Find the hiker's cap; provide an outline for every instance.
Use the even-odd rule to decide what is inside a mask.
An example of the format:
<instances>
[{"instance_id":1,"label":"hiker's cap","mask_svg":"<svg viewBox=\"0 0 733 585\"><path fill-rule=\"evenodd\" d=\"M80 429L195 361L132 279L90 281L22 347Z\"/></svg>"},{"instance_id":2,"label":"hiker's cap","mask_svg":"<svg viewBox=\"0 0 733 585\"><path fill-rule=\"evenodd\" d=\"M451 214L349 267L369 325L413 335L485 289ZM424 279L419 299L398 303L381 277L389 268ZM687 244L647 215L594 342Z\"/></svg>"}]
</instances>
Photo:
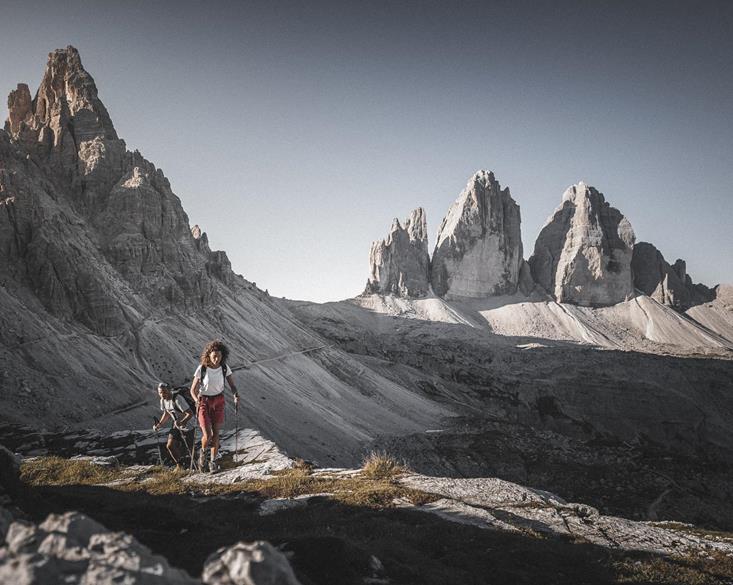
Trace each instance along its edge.
<instances>
[{"instance_id":1,"label":"hiker's cap","mask_svg":"<svg viewBox=\"0 0 733 585\"><path fill-rule=\"evenodd\" d=\"M160 382L157 387L158 390L163 390L170 389L170 385L164 382Z\"/></svg>"}]
</instances>

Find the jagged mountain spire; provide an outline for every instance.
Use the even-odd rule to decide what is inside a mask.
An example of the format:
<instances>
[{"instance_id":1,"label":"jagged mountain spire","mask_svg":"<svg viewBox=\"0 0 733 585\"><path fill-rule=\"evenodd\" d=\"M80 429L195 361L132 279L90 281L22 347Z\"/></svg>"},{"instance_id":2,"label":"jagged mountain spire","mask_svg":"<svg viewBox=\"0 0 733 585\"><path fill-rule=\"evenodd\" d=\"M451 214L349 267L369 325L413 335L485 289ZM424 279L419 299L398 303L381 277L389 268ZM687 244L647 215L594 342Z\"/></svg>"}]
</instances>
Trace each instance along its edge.
<instances>
[{"instance_id":1,"label":"jagged mountain spire","mask_svg":"<svg viewBox=\"0 0 733 585\"><path fill-rule=\"evenodd\" d=\"M370 293L392 294L413 297L423 296L429 292L429 261L426 216L423 208L416 208L406 220L403 227L397 218L394 219L390 232L384 240L375 241L372 245L370 253L370 275L365 292Z\"/></svg>"},{"instance_id":2,"label":"jagged mountain spire","mask_svg":"<svg viewBox=\"0 0 733 585\"><path fill-rule=\"evenodd\" d=\"M44 75L35 97L31 100L28 85L18 84L17 89L10 94L8 101L9 116L4 127L14 139L28 142L34 139L47 147L62 147L72 142L76 145L84 141L99 138L115 141L118 137L106 108L98 97L98 92L93 78L83 67L79 53L73 46L50 52Z\"/></svg>"},{"instance_id":3,"label":"jagged mountain spire","mask_svg":"<svg viewBox=\"0 0 733 585\"><path fill-rule=\"evenodd\" d=\"M447 297L485 297L502 294L511 294L516 291L523 259L523 252L520 227L521 221L519 206L511 196L508 188L502 189L492 172L482 170L477 172L470 178L466 187L449 209L441 225L432 259L431 282L435 294Z\"/></svg>"},{"instance_id":4,"label":"jagged mountain spire","mask_svg":"<svg viewBox=\"0 0 733 585\"><path fill-rule=\"evenodd\" d=\"M590 306L612 305L623 301L633 294L633 284L631 264L635 235L631 224L621 212L607 203L603 195L593 187L580 182L564 191L561 205L546 222L537 239L533 255L529 260L534 280L558 301Z\"/></svg>"}]
</instances>

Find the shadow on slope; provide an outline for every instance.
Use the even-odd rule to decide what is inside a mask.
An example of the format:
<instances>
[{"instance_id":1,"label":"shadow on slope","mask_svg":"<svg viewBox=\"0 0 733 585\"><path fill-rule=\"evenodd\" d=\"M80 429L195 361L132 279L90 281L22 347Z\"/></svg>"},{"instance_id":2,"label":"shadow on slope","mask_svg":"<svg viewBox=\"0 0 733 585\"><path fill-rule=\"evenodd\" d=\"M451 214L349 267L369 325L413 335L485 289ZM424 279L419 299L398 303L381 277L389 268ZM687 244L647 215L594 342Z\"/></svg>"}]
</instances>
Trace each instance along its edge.
<instances>
[{"instance_id":1,"label":"shadow on slope","mask_svg":"<svg viewBox=\"0 0 733 585\"><path fill-rule=\"evenodd\" d=\"M341 585L373 583L440 585L447 583L579 583L717 583L733 574L730 567L696 559L675 559L644 553L617 551L565 539L509 534L446 521L431 514L394 509L377 509L348 506L319 497L305 507L265 516L255 514L260 499L254 494L244 494L234 498L192 498L185 496L157 496L125 493L102 487L71 486L28 489L22 504L38 522L49 513L77 509L112 529L127 531L154 551L193 575L199 575L206 557L220 547L242 540L266 539L292 553L291 562L302 585ZM375 569L374 556L382 562L383 570Z\"/></svg>"},{"instance_id":2,"label":"shadow on slope","mask_svg":"<svg viewBox=\"0 0 733 585\"><path fill-rule=\"evenodd\" d=\"M306 315L307 324L386 378L390 377L461 414L462 418L445 419L442 426L397 439L382 437L373 444L402 457L419 472L460 477L494 476L554 492L571 501L585 501L604 511L634 518L682 520L729 529L733 528L733 495L728 479L733 469L733 360L702 357L686 357L594 348L589 346L534 338L498 336L465 324L441 323L376 314L356 308L334 309L321 319Z\"/></svg>"}]
</instances>

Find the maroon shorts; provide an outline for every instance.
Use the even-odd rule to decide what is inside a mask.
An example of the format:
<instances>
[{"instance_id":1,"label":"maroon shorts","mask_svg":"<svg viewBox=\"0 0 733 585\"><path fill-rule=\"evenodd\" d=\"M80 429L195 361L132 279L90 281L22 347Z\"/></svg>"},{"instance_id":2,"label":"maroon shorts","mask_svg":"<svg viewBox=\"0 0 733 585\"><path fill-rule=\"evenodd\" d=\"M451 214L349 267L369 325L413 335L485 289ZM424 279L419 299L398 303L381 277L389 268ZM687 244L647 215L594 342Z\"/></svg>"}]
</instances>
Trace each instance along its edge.
<instances>
[{"instance_id":1,"label":"maroon shorts","mask_svg":"<svg viewBox=\"0 0 733 585\"><path fill-rule=\"evenodd\" d=\"M199 396L199 402L197 415L200 428L206 430L214 426L220 426L224 424L225 398L223 392L214 396Z\"/></svg>"}]
</instances>

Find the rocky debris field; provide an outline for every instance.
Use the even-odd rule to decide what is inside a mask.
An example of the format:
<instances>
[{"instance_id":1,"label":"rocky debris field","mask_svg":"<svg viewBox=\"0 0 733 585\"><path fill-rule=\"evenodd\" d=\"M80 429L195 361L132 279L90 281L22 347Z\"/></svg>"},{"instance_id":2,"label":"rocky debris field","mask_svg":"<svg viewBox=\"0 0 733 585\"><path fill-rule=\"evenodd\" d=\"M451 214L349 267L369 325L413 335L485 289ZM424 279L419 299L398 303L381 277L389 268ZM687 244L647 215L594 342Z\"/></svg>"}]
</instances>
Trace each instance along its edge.
<instances>
[{"instance_id":1,"label":"rocky debris field","mask_svg":"<svg viewBox=\"0 0 733 585\"><path fill-rule=\"evenodd\" d=\"M570 502L552 493L496 478L447 478L414 473L386 455L378 454L361 469L318 468L289 458L274 447L253 460L249 454L258 438L246 429L240 437L241 451L223 458L224 473L214 474L177 472L151 465L121 465L110 455L80 460L38 455L21 459L3 448L3 498L0 510L0 576L6 581L45 583L119 582L136 583L360 584L531 583L726 583L733 579L733 534L706 530L684 523L641 522L601 513L592 506Z\"/></svg>"}]
</instances>

